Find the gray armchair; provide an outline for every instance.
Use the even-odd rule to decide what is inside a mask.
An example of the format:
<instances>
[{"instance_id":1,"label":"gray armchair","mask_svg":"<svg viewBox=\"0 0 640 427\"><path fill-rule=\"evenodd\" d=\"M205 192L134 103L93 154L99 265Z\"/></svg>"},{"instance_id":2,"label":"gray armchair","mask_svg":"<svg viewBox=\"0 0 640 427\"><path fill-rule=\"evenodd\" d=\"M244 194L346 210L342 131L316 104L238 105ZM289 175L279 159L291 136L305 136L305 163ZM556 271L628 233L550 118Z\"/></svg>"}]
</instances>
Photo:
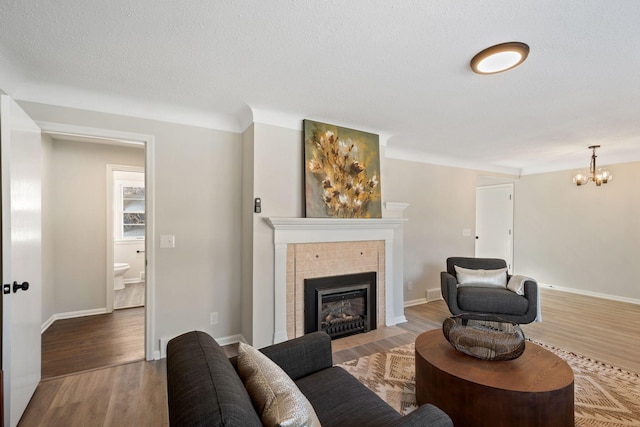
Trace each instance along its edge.
<instances>
[{"instance_id":1,"label":"gray armchair","mask_svg":"<svg viewBox=\"0 0 640 427\"><path fill-rule=\"evenodd\" d=\"M495 270L508 267L503 259L452 257L447 259L447 272L441 272L441 287L442 295L447 304L450 311L453 315L463 314L472 319L482 320L489 314L517 324L527 324L533 322L537 317L538 294L537 283L533 280L526 280L523 287L524 295L520 295L508 289L495 286L458 286L458 281L455 266L473 270ZM505 271L507 282L510 277Z\"/></svg>"}]
</instances>

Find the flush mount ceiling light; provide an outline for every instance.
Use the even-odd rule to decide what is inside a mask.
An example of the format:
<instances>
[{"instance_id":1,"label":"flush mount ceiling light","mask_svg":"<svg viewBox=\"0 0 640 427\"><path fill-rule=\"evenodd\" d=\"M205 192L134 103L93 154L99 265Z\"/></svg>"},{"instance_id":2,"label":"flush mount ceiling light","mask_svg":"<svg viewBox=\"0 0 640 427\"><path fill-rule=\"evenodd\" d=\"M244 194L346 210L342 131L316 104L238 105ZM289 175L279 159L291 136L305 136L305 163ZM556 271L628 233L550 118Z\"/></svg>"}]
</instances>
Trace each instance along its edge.
<instances>
[{"instance_id":1,"label":"flush mount ceiling light","mask_svg":"<svg viewBox=\"0 0 640 427\"><path fill-rule=\"evenodd\" d=\"M513 68L524 62L528 55L529 51L529 45L519 42L509 42L492 46L480 52L473 57L470 63L471 69L478 74L490 74L499 73Z\"/></svg>"}]
</instances>

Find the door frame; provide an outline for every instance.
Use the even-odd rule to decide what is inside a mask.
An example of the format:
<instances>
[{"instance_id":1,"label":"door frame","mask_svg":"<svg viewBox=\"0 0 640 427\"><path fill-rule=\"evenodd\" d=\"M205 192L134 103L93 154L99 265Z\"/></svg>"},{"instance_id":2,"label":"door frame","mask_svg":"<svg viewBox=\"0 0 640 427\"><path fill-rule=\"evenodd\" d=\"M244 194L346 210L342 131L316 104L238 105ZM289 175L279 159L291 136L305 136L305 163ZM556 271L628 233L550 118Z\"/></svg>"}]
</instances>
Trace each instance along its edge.
<instances>
[{"instance_id":1,"label":"door frame","mask_svg":"<svg viewBox=\"0 0 640 427\"><path fill-rule=\"evenodd\" d=\"M155 319L155 215L155 137L152 135L136 133L110 129L87 127L63 123L36 121L43 133L61 135L76 138L93 138L100 140L117 141L127 145L132 142L143 143L145 147L145 169L146 223L145 247L146 253L145 294L145 359L149 361L154 359L156 354L154 347L155 328L156 324ZM107 279L113 282L112 267L107 270ZM111 303L113 306L113 295Z\"/></svg>"}]
</instances>

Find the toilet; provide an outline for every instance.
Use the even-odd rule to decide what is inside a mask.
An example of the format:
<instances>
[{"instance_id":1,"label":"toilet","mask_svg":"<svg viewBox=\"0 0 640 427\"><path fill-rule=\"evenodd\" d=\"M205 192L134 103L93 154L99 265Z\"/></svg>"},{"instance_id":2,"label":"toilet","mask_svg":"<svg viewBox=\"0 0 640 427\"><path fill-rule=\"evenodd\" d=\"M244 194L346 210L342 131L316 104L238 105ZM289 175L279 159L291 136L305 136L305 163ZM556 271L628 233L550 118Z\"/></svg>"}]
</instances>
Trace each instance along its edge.
<instances>
[{"instance_id":1,"label":"toilet","mask_svg":"<svg viewBox=\"0 0 640 427\"><path fill-rule=\"evenodd\" d=\"M128 263L114 263L114 290L120 290L125 288L124 283L123 277L125 273L129 270L130 266Z\"/></svg>"}]
</instances>

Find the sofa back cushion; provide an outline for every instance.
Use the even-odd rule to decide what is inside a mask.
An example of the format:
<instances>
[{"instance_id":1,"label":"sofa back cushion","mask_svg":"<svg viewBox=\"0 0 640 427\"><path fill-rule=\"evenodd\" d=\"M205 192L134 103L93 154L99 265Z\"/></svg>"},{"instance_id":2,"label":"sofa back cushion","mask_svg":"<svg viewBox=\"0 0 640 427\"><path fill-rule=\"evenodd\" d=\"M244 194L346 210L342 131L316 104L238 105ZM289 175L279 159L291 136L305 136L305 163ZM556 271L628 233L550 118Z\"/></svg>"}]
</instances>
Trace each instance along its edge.
<instances>
[{"instance_id":1,"label":"sofa back cushion","mask_svg":"<svg viewBox=\"0 0 640 427\"><path fill-rule=\"evenodd\" d=\"M167 348L167 384L170 426L258 426L262 425L254 409L250 398L242 382L224 352L211 336L203 332L194 331L179 336L169 341Z\"/></svg>"}]
</instances>

